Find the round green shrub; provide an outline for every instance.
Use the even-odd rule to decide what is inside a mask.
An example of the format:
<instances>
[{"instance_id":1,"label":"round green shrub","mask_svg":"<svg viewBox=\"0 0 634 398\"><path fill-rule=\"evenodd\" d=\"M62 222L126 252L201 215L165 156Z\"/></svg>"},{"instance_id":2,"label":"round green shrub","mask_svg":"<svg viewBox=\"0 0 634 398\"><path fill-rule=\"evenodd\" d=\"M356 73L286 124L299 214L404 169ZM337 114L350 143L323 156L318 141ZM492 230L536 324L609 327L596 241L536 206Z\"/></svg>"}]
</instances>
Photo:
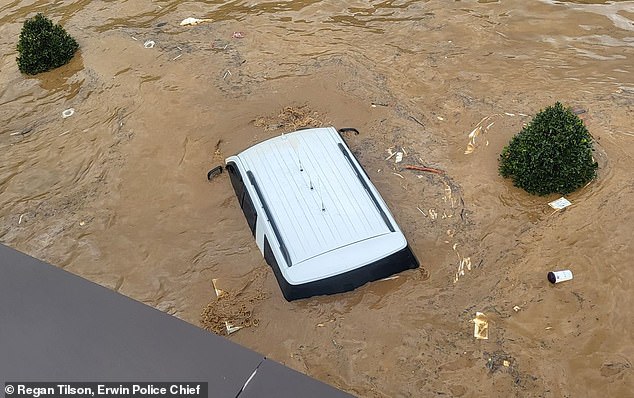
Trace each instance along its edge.
<instances>
[{"instance_id":1,"label":"round green shrub","mask_svg":"<svg viewBox=\"0 0 634 398\"><path fill-rule=\"evenodd\" d=\"M508 146L503 149L499 159L499 173L505 178L510 177L514 185L523 189L532 194L545 195L552 193L567 194L584 185L595 177L598 165L592 158L592 138L581 119L569 109L558 103L541 111L516 135L512 138Z\"/></svg>"},{"instance_id":2,"label":"round green shrub","mask_svg":"<svg viewBox=\"0 0 634 398\"><path fill-rule=\"evenodd\" d=\"M78 43L59 24L55 25L51 20L41 14L38 14L34 17L26 20L22 28L17 46L18 55L17 60L19 70L23 73L33 75L59 67L69 62L79 47Z\"/></svg>"}]
</instances>

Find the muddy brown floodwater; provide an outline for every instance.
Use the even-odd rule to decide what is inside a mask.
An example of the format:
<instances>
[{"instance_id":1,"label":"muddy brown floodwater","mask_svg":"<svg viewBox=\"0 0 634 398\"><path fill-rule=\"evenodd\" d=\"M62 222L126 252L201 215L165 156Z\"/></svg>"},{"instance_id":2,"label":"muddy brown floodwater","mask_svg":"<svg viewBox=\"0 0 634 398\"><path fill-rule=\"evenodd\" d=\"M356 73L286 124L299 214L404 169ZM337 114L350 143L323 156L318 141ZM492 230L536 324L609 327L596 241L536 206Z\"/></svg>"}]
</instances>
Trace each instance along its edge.
<instances>
[{"instance_id":1,"label":"muddy brown floodwater","mask_svg":"<svg viewBox=\"0 0 634 398\"><path fill-rule=\"evenodd\" d=\"M361 397L507 396L528 397L627 397L634 391L634 251L632 245L634 226L634 2L630 1L280 1L15 1L0 4L0 241L192 323L212 328L225 320L246 326L228 337L300 371ZM250 145L298 125L319 124L359 128L361 135L348 137L349 144L387 202L423 266L344 294L286 302L255 244L225 174L208 183L207 170ZM574 206L554 214L546 204L559 196L532 197L497 175L497 157L504 145L537 111L557 101L586 110L585 121L596 142L595 157L601 166L597 180L569 196ZM43 11L75 36L82 49L68 66L32 78L18 73L15 46L24 19ZM489 318L489 340L474 340L472 319L480 311ZM556 285L547 283L547 271L571 268L574 280ZM446 171L445 176L403 169L406 164L431 166ZM178 25L186 17L209 18L207 23L187 27ZM466 151L471 130L482 125L473 150ZM212 281L228 294L216 302ZM387 157L396 150L404 153L403 163ZM74 116L61 118L67 108L75 108Z\"/></svg>"}]
</instances>

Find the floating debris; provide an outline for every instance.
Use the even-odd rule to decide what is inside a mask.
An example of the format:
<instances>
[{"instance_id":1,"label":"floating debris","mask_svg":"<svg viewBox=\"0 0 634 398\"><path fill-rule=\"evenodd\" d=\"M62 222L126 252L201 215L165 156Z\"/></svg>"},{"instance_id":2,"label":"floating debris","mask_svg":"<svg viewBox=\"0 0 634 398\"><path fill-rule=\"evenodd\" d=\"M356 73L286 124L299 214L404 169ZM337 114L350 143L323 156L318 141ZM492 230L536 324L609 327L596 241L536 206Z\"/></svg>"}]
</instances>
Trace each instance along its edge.
<instances>
[{"instance_id":1,"label":"floating debris","mask_svg":"<svg viewBox=\"0 0 634 398\"><path fill-rule=\"evenodd\" d=\"M573 275L571 270L561 270L563 271L559 271L549 272L547 276L547 277L550 282L554 284L566 281L571 280L573 279Z\"/></svg>"},{"instance_id":2,"label":"floating debris","mask_svg":"<svg viewBox=\"0 0 634 398\"><path fill-rule=\"evenodd\" d=\"M474 322L474 337L477 339L488 339L488 335L489 329L488 320L485 314L480 312L476 312L476 317L470 322Z\"/></svg>"},{"instance_id":3,"label":"floating debris","mask_svg":"<svg viewBox=\"0 0 634 398\"><path fill-rule=\"evenodd\" d=\"M456 273L455 272L453 283L457 283L460 277L465 275L467 271L471 271L472 267L472 263L470 257L462 257L457 248L458 244L454 242L453 249L456 254L459 261L458 267Z\"/></svg>"},{"instance_id":4,"label":"floating debris","mask_svg":"<svg viewBox=\"0 0 634 398\"><path fill-rule=\"evenodd\" d=\"M149 49L154 48L154 47L156 43L152 40L148 40L144 42L144 48Z\"/></svg>"},{"instance_id":5,"label":"floating debris","mask_svg":"<svg viewBox=\"0 0 634 398\"><path fill-rule=\"evenodd\" d=\"M243 326L234 326L229 323L226 321L225 320L225 324L227 335L229 335L243 328Z\"/></svg>"},{"instance_id":6,"label":"floating debris","mask_svg":"<svg viewBox=\"0 0 634 398\"><path fill-rule=\"evenodd\" d=\"M410 116L411 119L418 124L423 127L425 127L425 125L423 123L413 116Z\"/></svg>"},{"instance_id":7,"label":"floating debris","mask_svg":"<svg viewBox=\"0 0 634 398\"><path fill-rule=\"evenodd\" d=\"M561 210L573 204L564 197L562 197L558 199L549 203L548 202L549 206L556 210Z\"/></svg>"},{"instance_id":8,"label":"floating debris","mask_svg":"<svg viewBox=\"0 0 634 398\"><path fill-rule=\"evenodd\" d=\"M482 130L482 126L478 126L472 130L469 134L468 136L470 140L465 150L464 154L470 154L475 150L476 142L476 138L480 135Z\"/></svg>"},{"instance_id":9,"label":"floating debris","mask_svg":"<svg viewBox=\"0 0 634 398\"><path fill-rule=\"evenodd\" d=\"M233 32L232 37L232 38L239 39L245 38L245 34L242 32Z\"/></svg>"},{"instance_id":10,"label":"floating debris","mask_svg":"<svg viewBox=\"0 0 634 398\"><path fill-rule=\"evenodd\" d=\"M192 17L190 17L181 21L180 25L183 26L194 26L205 22L209 22L213 20L211 19L200 19Z\"/></svg>"},{"instance_id":11,"label":"floating debris","mask_svg":"<svg viewBox=\"0 0 634 398\"><path fill-rule=\"evenodd\" d=\"M443 174L446 173L442 170L434 168L421 166L411 165L407 165L406 164L405 169L412 170L420 171L429 172L437 174Z\"/></svg>"},{"instance_id":12,"label":"floating debris","mask_svg":"<svg viewBox=\"0 0 634 398\"><path fill-rule=\"evenodd\" d=\"M489 116L485 116L475 127L468 135L469 141L465 150L464 154L471 154L475 150L476 146L477 137L488 131L491 126L493 126L494 122L489 123L486 127L483 127L483 123L489 120L495 116L499 116L499 114ZM489 144L488 140L485 139L485 146L488 146Z\"/></svg>"},{"instance_id":13,"label":"floating debris","mask_svg":"<svg viewBox=\"0 0 634 398\"><path fill-rule=\"evenodd\" d=\"M224 294L225 292L217 287L216 282L217 284L217 279L212 279L212 285L213 287L217 298Z\"/></svg>"},{"instance_id":14,"label":"floating debris","mask_svg":"<svg viewBox=\"0 0 634 398\"><path fill-rule=\"evenodd\" d=\"M75 109L74 108L70 108L65 110L62 112L62 118L64 119L70 117L75 113Z\"/></svg>"},{"instance_id":15,"label":"floating debris","mask_svg":"<svg viewBox=\"0 0 634 398\"><path fill-rule=\"evenodd\" d=\"M394 276L390 276L385 278L379 279L379 281L387 281L397 279L399 278L399 275L392 275Z\"/></svg>"},{"instance_id":16,"label":"floating debris","mask_svg":"<svg viewBox=\"0 0 634 398\"><path fill-rule=\"evenodd\" d=\"M513 309L515 312L519 312L521 309L521 307L520 307L516 305L516 306L513 307Z\"/></svg>"},{"instance_id":17,"label":"floating debris","mask_svg":"<svg viewBox=\"0 0 634 398\"><path fill-rule=\"evenodd\" d=\"M397 152L395 158L395 163L399 163L402 162L403 156L403 152Z\"/></svg>"}]
</instances>

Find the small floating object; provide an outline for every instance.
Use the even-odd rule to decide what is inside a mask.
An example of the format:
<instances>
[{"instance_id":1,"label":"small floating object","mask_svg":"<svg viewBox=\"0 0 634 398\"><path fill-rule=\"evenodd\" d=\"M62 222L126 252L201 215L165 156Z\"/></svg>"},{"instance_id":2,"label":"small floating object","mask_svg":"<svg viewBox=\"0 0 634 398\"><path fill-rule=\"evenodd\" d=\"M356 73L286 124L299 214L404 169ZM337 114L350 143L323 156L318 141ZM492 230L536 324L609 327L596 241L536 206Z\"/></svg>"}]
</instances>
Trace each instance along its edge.
<instances>
[{"instance_id":1,"label":"small floating object","mask_svg":"<svg viewBox=\"0 0 634 398\"><path fill-rule=\"evenodd\" d=\"M217 284L217 279L213 278L215 279L212 279L212 285L214 289L217 298L218 298L225 293L225 292L217 287L216 282Z\"/></svg>"},{"instance_id":2,"label":"small floating object","mask_svg":"<svg viewBox=\"0 0 634 398\"><path fill-rule=\"evenodd\" d=\"M558 199L549 203L549 206L556 210L561 210L573 204L564 197L562 197Z\"/></svg>"},{"instance_id":3,"label":"small floating object","mask_svg":"<svg viewBox=\"0 0 634 398\"><path fill-rule=\"evenodd\" d=\"M561 270L563 271L559 271L549 272L547 276L547 277L549 281L550 282L554 284L559 283L573 279L573 275L571 270Z\"/></svg>"},{"instance_id":4,"label":"small floating object","mask_svg":"<svg viewBox=\"0 0 634 398\"><path fill-rule=\"evenodd\" d=\"M407 165L406 164L405 169L412 170L420 171L429 172L437 174L444 174L444 171L439 169L428 167L412 165Z\"/></svg>"},{"instance_id":5,"label":"small floating object","mask_svg":"<svg viewBox=\"0 0 634 398\"><path fill-rule=\"evenodd\" d=\"M403 158L403 152L397 152L396 155L395 159L395 163L399 163L402 162Z\"/></svg>"},{"instance_id":6,"label":"small floating object","mask_svg":"<svg viewBox=\"0 0 634 398\"><path fill-rule=\"evenodd\" d=\"M147 40L144 44L144 48L152 48L154 47L156 43L152 40Z\"/></svg>"},{"instance_id":7,"label":"small floating object","mask_svg":"<svg viewBox=\"0 0 634 398\"><path fill-rule=\"evenodd\" d=\"M243 328L242 326L234 326L226 321L225 320L225 324L227 335L229 335Z\"/></svg>"},{"instance_id":8,"label":"small floating object","mask_svg":"<svg viewBox=\"0 0 634 398\"><path fill-rule=\"evenodd\" d=\"M70 108L65 110L62 112L62 118L67 118L71 116L75 113L75 109L74 108Z\"/></svg>"},{"instance_id":9,"label":"small floating object","mask_svg":"<svg viewBox=\"0 0 634 398\"><path fill-rule=\"evenodd\" d=\"M181 21L180 25L183 26L193 26L206 22L213 21L210 19L201 19L190 17Z\"/></svg>"},{"instance_id":10,"label":"small floating object","mask_svg":"<svg viewBox=\"0 0 634 398\"><path fill-rule=\"evenodd\" d=\"M222 170L222 166L218 166L213 168L207 173L207 177L210 182L213 178L222 173L223 169Z\"/></svg>"},{"instance_id":11,"label":"small floating object","mask_svg":"<svg viewBox=\"0 0 634 398\"><path fill-rule=\"evenodd\" d=\"M472 321L474 324L474 337L477 339L488 339L488 320L485 314L480 312L476 312L476 317Z\"/></svg>"},{"instance_id":12,"label":"small floating object","mask_svg":"<svg viewBox=\"0 0 634 398\"><path fill-rule=\"evenodd\" d=\"M245 34L242 32L233 32L232 37L232 38L241 39L245 37Z\"/></svg>"}]
</instances>

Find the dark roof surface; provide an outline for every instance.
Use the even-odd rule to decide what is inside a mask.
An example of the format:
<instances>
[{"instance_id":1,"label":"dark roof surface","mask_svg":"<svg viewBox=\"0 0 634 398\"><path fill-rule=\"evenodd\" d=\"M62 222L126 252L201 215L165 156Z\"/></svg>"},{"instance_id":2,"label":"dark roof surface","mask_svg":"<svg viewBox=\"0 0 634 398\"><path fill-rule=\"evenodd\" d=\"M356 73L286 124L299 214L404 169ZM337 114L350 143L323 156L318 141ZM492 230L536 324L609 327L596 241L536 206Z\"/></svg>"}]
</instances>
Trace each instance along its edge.
<instances>
[{"instance_id":1,"label":"dark roof surface","mask_svg":"<svg viewBox=\"0 0 634 398\"><path fill-rule=\"evenodd\" d=\"M121 382L125 381L208 382L209 396L220 397L303 397L350 397L350 395L270 360L259 354L134 300L0 244L0 385L8 381L102 381ZM243 387L254 372L253 378Z\"/></svg>"}]
</instances>

